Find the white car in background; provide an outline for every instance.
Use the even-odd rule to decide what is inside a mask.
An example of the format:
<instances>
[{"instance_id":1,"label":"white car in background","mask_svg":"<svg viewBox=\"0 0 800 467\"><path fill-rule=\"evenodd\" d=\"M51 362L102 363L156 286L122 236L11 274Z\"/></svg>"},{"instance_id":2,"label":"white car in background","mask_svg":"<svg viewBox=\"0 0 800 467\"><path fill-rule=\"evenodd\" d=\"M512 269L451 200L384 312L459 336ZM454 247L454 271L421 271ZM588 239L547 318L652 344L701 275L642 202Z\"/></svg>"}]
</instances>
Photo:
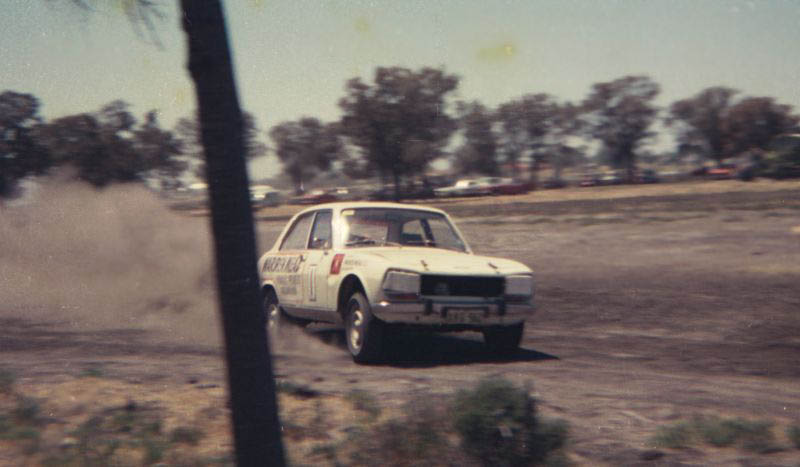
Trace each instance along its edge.
<instances>
[{"instance_id":1,"label":"white car in background","mask_svg":"<svg viewBox=\"0 0 800 467\"><path fill-rule=\"evenodd\" d=\"M293 217L270 250L261 257L258 264L269 330L277 330L283 321L336 323L344 325L348 349L357 363L380 361L386 334L403 326L437 331L473 330L482 332L487 346L495 352L508 354L517 350L521 340L525 321L534 311L534 283L531 268L514 260L475 255L448 216L439 209L391 203L359 202L340 202L307 208Z\"/></svg>"},{"instance_id":2,"label":"white car in background","mask_svg":"<svg viewBox=\"0 0 800 467\"><path fill-rule=\"evenodd\" d=\"M453 197L476 196L482 196L491 194L491 187L485 183L485 181L481 179L463 179L457 181L454 185L435 189L435 193L436 197Z\"/></svg>"}]
</instances>

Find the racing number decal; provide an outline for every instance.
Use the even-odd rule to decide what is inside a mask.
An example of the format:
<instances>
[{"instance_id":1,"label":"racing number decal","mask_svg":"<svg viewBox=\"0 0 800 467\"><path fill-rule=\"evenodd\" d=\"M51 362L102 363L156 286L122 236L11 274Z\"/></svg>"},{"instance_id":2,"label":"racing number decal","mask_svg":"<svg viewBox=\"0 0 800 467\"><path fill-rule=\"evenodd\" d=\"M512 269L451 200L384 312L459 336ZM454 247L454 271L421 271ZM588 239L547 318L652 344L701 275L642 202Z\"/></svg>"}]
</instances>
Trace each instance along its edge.
<instances>
[{"instance_id":1,"label":"racing number decal","mask_svg":"<svg viewBox=\"0 0 800 467\"><path fill-rule=\"evenodd\" d=\"M315 273L316 269L316 266L311 266L309 269L309 301L314 302L316 301L316 277Z\"/></svg>"}]
</instances>

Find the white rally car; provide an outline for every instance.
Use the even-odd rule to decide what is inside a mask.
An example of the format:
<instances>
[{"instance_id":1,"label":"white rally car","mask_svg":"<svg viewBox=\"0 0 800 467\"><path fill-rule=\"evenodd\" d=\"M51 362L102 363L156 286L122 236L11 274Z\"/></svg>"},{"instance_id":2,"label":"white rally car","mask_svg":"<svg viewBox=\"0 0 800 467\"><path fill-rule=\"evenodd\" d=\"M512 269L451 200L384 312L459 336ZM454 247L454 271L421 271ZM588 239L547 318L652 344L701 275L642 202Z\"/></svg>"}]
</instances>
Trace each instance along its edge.
<instances>
[{"instance_id":1,"label":"white rally car","mask_svg":"<svg viewBox=\"0 0 800 467\"><path fill-rule=\"evenodd\" d=\"M436 331L476 330L483 333L485 343L495 352L510 353L518 349L526 319L533 311L534 286L532 270L518 261L475 255L448 216L439 209L391 203L349 202L325 204L305 209L291 219L272 248L260 258L258 263L269 329L276 330L284 319L301 323L320 322L344 324L348 347L355 361L361 363L380 360L385 335L400 326L420 327Z\"/></svg>"}]
</instances>

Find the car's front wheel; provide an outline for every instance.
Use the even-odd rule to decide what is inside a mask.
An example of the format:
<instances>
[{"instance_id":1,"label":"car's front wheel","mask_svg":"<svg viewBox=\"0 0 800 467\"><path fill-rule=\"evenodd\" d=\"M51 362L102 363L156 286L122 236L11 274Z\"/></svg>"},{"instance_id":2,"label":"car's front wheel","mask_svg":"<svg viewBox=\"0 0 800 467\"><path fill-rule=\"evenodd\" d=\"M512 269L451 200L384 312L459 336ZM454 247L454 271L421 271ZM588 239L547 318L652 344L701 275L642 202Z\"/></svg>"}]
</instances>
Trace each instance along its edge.
<instances>
[{"instance_id":1,"label":"car's front wheel","mask_svg":"<svg viewBox=\"0 0 800 467\"><path fill-rule=\"evenodd\" d=\"M371 312L369 303L364 295L360 292L355 292L348 301L345 317L345 330L348 349L356 363L373 363L379 361L383 352L383 341L384 323L377 319Z\"/></svg>"},{"instance_id":2,"label":"car's front wheel","mask_svg":"<svg viewBox=\"0 0 800 467\"><path fill-rule=\"evenodd\" d=\"M281 328L286 325L286 318L283 311L281 309L277 296L273 290L269 290L264 294L263 308L266 320L266 328L269 341L271 345L278 340Z\"/></svg>"},{"instance_id":3,"label":"car's front wheel","mask_svg":"<svg viewBox=\"0 0 800 467\"><path fill-rule=\"evenodd\" d=\"M484 341L489 350L498 355L507 356L512 355L518 351L521 341L524 329L524 322L509 326L496 326L487 328L481 331L484 337Z\"/></svg>"}]
</instances>

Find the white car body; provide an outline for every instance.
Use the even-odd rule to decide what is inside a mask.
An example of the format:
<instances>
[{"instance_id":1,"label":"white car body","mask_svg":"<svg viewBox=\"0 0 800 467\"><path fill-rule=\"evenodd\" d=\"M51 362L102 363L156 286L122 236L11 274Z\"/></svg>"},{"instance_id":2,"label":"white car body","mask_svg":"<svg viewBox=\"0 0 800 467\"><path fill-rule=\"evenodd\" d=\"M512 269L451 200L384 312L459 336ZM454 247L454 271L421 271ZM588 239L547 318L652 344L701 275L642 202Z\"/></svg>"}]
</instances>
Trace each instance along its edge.
<instances>
[{"instance_id":1,"label":"white car body","mask_svg":"<svg viewBox=\"0 0 800 467\"><path fill-rule=\"evenodd\" d=\"M483 330L488 344L498 350L513 351L518 347L524 321L534 311L532 270L525 265L513 260L474 255L448 216L439 209L392 203L360 202L338 202L307 208L293 217L270 250L261 257L258 264L267 311L270 317L282 316L305 322L314 321L345 324L350 349L356 362L375 360L379 351L373 349L363 355L358 340L387 331L394 325L407 325L440 331L459 330Z\"/></svg>"}]
</instances>

